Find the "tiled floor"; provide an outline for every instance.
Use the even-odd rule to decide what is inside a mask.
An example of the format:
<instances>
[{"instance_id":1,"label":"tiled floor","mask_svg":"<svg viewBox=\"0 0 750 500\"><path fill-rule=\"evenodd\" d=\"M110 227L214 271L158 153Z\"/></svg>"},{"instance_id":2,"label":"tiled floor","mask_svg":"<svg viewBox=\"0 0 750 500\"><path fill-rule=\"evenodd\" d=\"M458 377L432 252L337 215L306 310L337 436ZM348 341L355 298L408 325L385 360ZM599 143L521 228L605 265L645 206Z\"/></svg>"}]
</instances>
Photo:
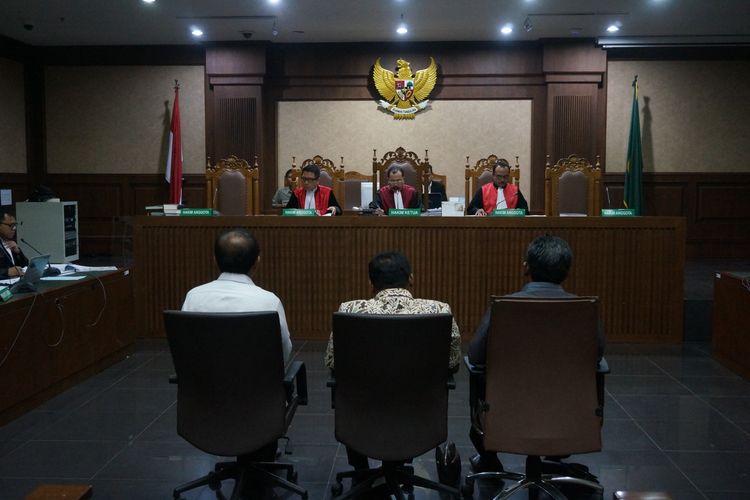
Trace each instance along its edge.
<instances>
[{"instance_id":1,"label":"tiled floor","mask_svg":"<svg viewBox=\"0 0 750 500\"><path fill-rule=\"evenodd\" d=\"M750 384L711 359L709 343L687 343L681 346L608 345L607 357L613 372L607 377L603 452L573 457L588 466L605 487L604 499L610 499L614 490L668 490L675 499L750 499ZM166 383L173 366L164 341L141 341L134 355L53 399L0 429L0 500L20 499L42 483L92 483L96 499L128 500L169 499L174 486L206 473L218 459L201 453L178 437L175 430L175 386ZM329 498L330 482L336 472L347 468L345 452L334 439L334 419L325 382L329 374L322 367L323 343L296 344L295 358L306 361L311 404L299 408L289 432L294 444L293 454L287 457L298 468L300 484L307 488L313 500ZM457 376L457 389L450 394L449 439L458 445L466 475L468 458L474 453L468 438L468 380L463 368ZM750 269L746 262L688 262L685 277L685 299L711 300L714 269ZM434 459L428 454L415 461L415 469L421 475L436 476ZM507 468L520 470L524 458L505 454L501 458ZM186 497L190 499L214 499L211 490L201 489ZM416 498L439 498L416 489Z\"/></svg>"},{"instance_id":2,"label":"tiled floor","mask_svg":"<svg viewBox=\"0 0 750 500\"><path fill-rule=\"evenodd\" d=\"M609 345L607 357L613 371L607 380L603 452L575 457L597 475L606 489L604 499L611 498L613 489L668 490L676 499L750 499L750 384L711 360L706 344L687 344L680 346ZM201 453L175 435L175 388L166 382L173 369L165 343L143 341L133 356L62 394L21 418L0 429L0 499L19 499L42 483L92 483L96 499L169 499L174 486L207 472L217 458ZM307 488L312 499L328 498L332 475L347 467L343 448L334 440L334 420L325 383L328 374L321 366L323 343L298 344L295 357L307 362L311 405L299 409L289 432L295 451L288 458L299 470L299 482ZM457 377L458 387L450 396L449 439L457 444L465 465L473 450L468 439L467 377L463 369ZM435 462L429 454L415 461L416 472L435 477ZM520 469L523 458L504 454L501 458L508 469ZM203 488L186 498L213 499L212 491ZM439 498L416 489L416 498Z\"/></svg>"}]
</instances>

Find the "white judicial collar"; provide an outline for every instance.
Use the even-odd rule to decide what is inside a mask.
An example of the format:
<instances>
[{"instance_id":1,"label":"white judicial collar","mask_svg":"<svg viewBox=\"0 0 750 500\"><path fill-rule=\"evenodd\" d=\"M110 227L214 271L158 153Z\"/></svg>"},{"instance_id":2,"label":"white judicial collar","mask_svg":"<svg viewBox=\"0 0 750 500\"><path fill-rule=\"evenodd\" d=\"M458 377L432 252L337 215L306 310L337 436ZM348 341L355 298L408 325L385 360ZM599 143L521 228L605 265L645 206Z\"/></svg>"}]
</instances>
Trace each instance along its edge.
<instances>
[{"instance_id":1,"label":"white judicial collar","mask_svg":"<svg viewBox=\"0 0 750 500\"><path fill-rule=\"evenodd\" d=\"M504 192L503 188L499 187L497 189L497 202L496 209L506 209L508 208L506 198L505 200Z\"/></svg>"},{"instance_id":2,"label":"white judicial collar","mask_svg":"<svg viewBox=\"0 0 750 500\"><path fill-rule=\"evenodd\" d=\"M306 191L305 202L305 209L316 209L315 202L315 192L314 190L312 191L308 190Z\"/></svg>"},{"instance_id":3,"label":"white judicial collar","mask_svg":"<svg viewBox=\"0 0 750 500\"><path fill-rule=\"evenodd\" d=\"M395 208L399 209L403 209L404 207L402 195L400 190L394 192L394 198Z\"/></svg>"}]
</instances>

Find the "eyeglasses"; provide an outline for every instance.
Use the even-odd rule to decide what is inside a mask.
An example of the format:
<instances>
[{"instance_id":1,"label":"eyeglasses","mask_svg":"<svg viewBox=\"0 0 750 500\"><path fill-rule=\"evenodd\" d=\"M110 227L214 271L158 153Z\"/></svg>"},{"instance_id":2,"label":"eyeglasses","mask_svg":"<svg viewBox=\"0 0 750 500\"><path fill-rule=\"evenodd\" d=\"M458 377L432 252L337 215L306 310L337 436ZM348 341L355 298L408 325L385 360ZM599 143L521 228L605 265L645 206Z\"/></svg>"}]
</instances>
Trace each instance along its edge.
<instances>
[{"instance_id":1,"label":"eyeglasses","mask_svg":"<svg viewBox=\"0 0 750 500\"><path fill-rule=\"evenodd\" d=\"M404 179L388 179L388 183L391 184L402 184L404 183Z\"/></svg>"},{"instance_id":2,"label":"eyeglasses","mask_svg":"<svg viewBox=\"0 0 750 500\"><path fill-rule=\"evenodd\" d=\"M318 180L318 178L316 177L301 177L302 182L313 182Z\"/></svg>"},{"instance_id":3,"label":"eyeglasses","mask_svg":"<svg viewBox=\"0 0 750 500\"><path fill-rule=\"evenodd\" d=\"M0 225L4 225L8 226L11 230L15 230L17 228L18 224L16 223L0 223Z\"/></svg>"}]
</instances>

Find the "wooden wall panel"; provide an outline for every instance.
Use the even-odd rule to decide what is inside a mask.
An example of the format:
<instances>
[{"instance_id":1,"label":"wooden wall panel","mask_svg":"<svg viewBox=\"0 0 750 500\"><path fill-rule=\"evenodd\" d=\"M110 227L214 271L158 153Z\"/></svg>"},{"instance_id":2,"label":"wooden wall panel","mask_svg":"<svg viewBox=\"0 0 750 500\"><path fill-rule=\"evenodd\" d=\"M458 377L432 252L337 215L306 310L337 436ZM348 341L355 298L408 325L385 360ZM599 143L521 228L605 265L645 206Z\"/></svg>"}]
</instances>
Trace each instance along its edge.
<instances>
[{"instance_id":1,"label":"wooden wall panel","mask_svg":"<svg viewBox=\"0 0 750 500\"><path fill-rule=\"evenodd\" d=\"M134 229L136 286L139 291L136 306L142 336L163 336L161 311L165 309L180 308L186 292L196 285L215 279L217 272L212 254L213 239L224 229L246 226L260 241L262 258L252 278L261 286L277 293L284 303L291 331L295 339L326 339L330 330L330 317L341 301L371 296L366 267L370 258L379 251L399 250L410 258L415 276L414 295L449 302L465 339L471 336L492 294L506 294L520 289L524 282L521 264L528 241L548 231L569 240L576 257L566 288L581 295L599 295L608 339L615 342L681 342L685 227L683 218L510 218L381 218L371 217L293 218L260 216L250 217L178 218L136 217ZM290 241L306 242L303 253Z\"/></svg>"},{"instance_id":2,"label":"wooden wall panel","mask_svg":"<svg viewBox=\"0 0 750 500\"><path fill-rule=\"evenodd\" d=\"M554 123L553 145L554 158L566 157L572 154L582 154L594 161L592 154L592 137L594 137L592 115L594 108L594 99L588 95L563 96L557 95L554 99L553 107Z\"/></svg>"},{"instance_id":3,"label":"wooden wall panel","mask_svg":"<svg viewBox=\"0 0 750 500\"><path fill-rule=\"evenodd\" d=\"M644 214L650 216L685 215L687 224L687 256L693 258L743 258L750 254L750 179L750 173L685 173L663 174L648 172L643 175ZM622 207L623 174L605 174L603 183L608 187L612 207ZM606 196L603 206L607 206Z\"/></svg>"}]
</instances>

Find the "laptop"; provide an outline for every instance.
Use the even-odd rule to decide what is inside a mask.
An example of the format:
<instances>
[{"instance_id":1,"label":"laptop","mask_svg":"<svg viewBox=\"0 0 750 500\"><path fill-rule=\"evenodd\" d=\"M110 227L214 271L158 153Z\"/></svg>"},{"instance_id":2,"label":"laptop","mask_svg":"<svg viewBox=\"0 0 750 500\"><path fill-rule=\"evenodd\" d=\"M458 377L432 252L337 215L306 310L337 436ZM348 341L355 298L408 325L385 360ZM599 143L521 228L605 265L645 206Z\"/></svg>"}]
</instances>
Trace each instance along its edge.
<instances>
[{"instance_id":1,"label":"laptop","mask_svg":"<svg viewBox=\"0 0 750 500\"><path fill-rule=\"evenodd\" d=\"M36 292L36 285L40 280L46 268L48 267L50 254L33 257L31 258L24 274L10 289L10 293L23 293Z\"/></svg>"}]
</instances>

